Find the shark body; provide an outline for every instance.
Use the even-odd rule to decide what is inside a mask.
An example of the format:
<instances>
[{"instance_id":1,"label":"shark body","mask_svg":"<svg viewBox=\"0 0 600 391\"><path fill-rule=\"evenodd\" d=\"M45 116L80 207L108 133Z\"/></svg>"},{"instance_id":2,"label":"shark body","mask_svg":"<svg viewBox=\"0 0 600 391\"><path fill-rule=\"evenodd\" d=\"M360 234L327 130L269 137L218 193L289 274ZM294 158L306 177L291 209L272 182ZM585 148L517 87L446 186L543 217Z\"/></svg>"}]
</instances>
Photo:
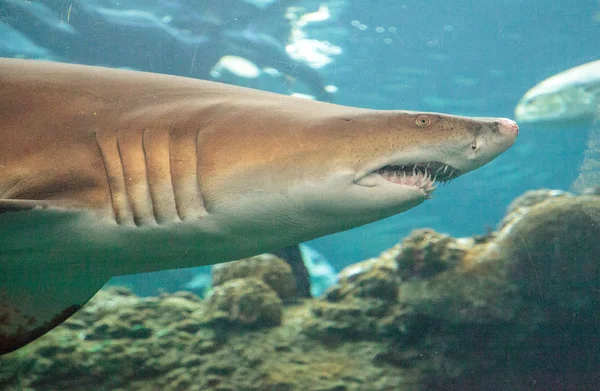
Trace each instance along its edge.
<instances>
[{"instance_id":1,"label":"shark body","mask_svg":"<svg viewBox=\"0 0 600 391\"><path fill-rule=\"evenodd\" d=\"M449 180L489 162L512 145L519 130L513 121L500 118L472 118L433 113L372 110L335 105L188 78L86 66L0 58L0 354L13 351L40 336L76 312L111 276L219 263L254 255L375 221L412 208L427 199L438 181Z\"/></svg>"}]
</instances>

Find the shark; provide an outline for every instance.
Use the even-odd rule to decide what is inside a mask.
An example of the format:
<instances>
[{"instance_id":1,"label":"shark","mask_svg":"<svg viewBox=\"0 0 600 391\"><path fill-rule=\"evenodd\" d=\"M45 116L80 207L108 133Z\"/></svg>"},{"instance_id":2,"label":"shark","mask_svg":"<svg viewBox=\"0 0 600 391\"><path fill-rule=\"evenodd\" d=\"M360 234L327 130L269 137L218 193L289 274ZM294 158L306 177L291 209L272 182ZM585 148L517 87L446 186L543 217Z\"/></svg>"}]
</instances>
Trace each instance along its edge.
<instances>
[{"instance_id":1,"label":"shark","mask_svg":"<svg viewBox=\"0 0 600 391\"><path fill-rule=\"evenodd\" d=\"M515 108L516 119L521 123L550 127L565 127L581 125L588 125L596 121L600 116L600 59L565 70L542 81L527 91L517 104Z\"/></svg>"},{"instance_id":2,"label":"shark","mask_svg":"<svg viewBox=\"0 0 600 391\"><path fill-rule=\"evenodd\" d=\"M436 186L482 166L512 146L520 129L514 121L504 118L476 118L436 113L393 110L386 111L343 106L190 78L99 67L20 59L0 59L0 353L7 353L26 345L65 320L87 302L112 276L212 264L243 258L363 225L410 209L430 198Z\"/></svg>"}]
</instances>

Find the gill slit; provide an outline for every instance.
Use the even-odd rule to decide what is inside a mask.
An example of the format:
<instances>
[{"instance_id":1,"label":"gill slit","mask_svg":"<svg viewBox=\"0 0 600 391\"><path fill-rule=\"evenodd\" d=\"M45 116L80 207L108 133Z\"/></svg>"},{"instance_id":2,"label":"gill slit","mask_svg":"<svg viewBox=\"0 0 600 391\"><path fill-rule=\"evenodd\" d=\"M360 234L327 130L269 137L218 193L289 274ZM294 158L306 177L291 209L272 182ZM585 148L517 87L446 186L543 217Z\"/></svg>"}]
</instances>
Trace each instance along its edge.
<instances>
[{"instance_id":1,"label":"gill slit","mask_svg":"<svg viewBox=\"0 0 600 391\"><path fill-rule=\"evenodd\" d=\"M142 151L144 160L145 170L146 187L148 191L149 197L151 204L152 212L154 220L157 224L160 224L159 218L157 210L156 201L153 196L150 185L150 174L148 168L148 157L146 145L146 139L147 129L142 130Z\"/></svg>"},{"instance_id":2,"label":"gill slit","mask_svg":"<svg viewBox=\"0 0 600 391\"><path fill-rule=\"evenodd\" d=\"M142 225L140 218L137 214L134 207L132 207L133 194L131 192L132 190L130 189L131 185L128 186L127 182L127 178L125 176L125 166L123 160L123 152L121 146L119 135L119 130L117 130L116 135L117 152L119 159L119 166L121 170L124 185L125 199L129 208L131 212L134 224L138 227Z\"/></svg>"},{"instance_id":3,"label":"gill slit","mask_svg":"<svg viewBox=\"0 0 600 391\"><path fill-rule=\"evenodd\" d=\"M198 128L195 139L195 146L194 150L195 154L194 169L196 179L195 182L199 198L199 202L202 211L208 213L208 208L205 202L204 195L201 187L198 169L199 159L199 141L201 130L202 129ZM198 217L202 218L204 217L202 214Z\"/></svg>"},{"instance_id":4,"label":"gill slit","mask_svg":"<svg viewBox=\"0 0 600 391\"><path fill-rule=\"evenodd\" d=\"M176 193L176 185L174 181L173 169L172 160L173 159L172 152L172 141L174 126L171 126L168 131L168 135L167 139L168 145L168 158L171 187L173 194L174 201L176 214L180 221L183 221L183 214L181 210L181 206Z\"/></svg>"},{"instance_id":5,"label":"gill slit","mask_svg":"<svg viewBox=\"0 0 600 391\"><path fill-rule=\"evenodd\" d=\"M115 186L111 178L110 169L108 163L108 157L105 152L99 139L97 132L93 132L95 142L100 154L107 180L108 188L111 202L113 217L116 223L120 225L125 223L125 217L120 213L120 209L116 199L117 195L115 194L116 190L114 187ZM122 162L120 166L122 170Z\"/></svg>"}]
</instances>

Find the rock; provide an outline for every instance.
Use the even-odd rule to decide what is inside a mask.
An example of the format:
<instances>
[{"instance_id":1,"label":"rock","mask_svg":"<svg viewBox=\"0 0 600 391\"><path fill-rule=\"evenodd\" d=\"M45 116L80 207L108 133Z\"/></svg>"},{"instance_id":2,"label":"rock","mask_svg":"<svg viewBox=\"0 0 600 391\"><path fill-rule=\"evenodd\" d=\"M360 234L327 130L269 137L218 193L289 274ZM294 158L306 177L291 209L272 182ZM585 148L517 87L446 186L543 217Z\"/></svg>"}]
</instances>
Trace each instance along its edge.
<instances>
[{"instance_id":1,"label":"rock","mask_svg":"<svg viewBox=\"0 0 600 391\"><path fill-rule=\"evenodd\" d=\"M367 260L350 266L342 270L338 276L338 283L327 291L322 300L313 302L310 306L311 313L315 318L308 319L304 325L305 333L314 337L328 340L341 338L377 336L378 322L397 301L399 279L395 258L399 251L398 246L383 253L380 257Z\"/></svg>"},{"instance_id":2,"label":"rock","mask_svg":"<svg viewBox=\"0 0 600 391\"><path fill-rule=\"evenodd\" d=\"M526 192L521 196L512 201L507 209L507 213L500 223L498 230L502 230L507 225L513 222L528 212L529 208L548 199L559 197L571 197L575 196L571 193L560 190L540 189L536 190L531 190Z\"/></svg>"},{"instance_id":3,"label":"rock","mask_svg":"<svg viewBox=\"0 0 600 391\"><path fill-rule=\"evenodd\" d=\"M282 300L294 297L297 295L296 283L290 265L280 258L271 254L262 254L257 256L237 261L214 265L212 268L212 284L214 288L230 280L251 277L255 278L262 281L274 290Z\"/></svg>"},{"instance_id":4,"label":"rock","mask_svg":"<svg viewBox=\"0 0 600 391\"><path fill-rule=\"evenodd\" d=\"M339 301L349 296L369 298L376 298L388 301L395 301L397 294L399 281L396 264L392 261L378 258L374 258L350 266L342 270L338 276L339 282L326 292L325 298L330 301Z\"/></svg>"},{"instance_id":5,"label":"rock","mask_svg":"<svg viewBox=\"0 0 600 391\"><path fill-rule=\"evenodd\" d=\"M497 241L498 250L506 262L507 278L516 284L527 300L537 302L544 307L544 312L551 311L553 317L565 319L572 317L573 313L595 312L600 304L600 295L589 294L593 292L600 292L600 199L595 196L553 198L533 206L522 216L504 227Z\"/></svg>"},{"instance_id":6,"label":"rock","mask_svg":"<svg viewBox=\"0 0 600 391\"><path fill-rule=\"evenodd\" d=\"M597 196L600 195L600 185L592 187L591 187L584 189L581 193L581 195Z\"/></svg>"},{"instance_id":7,"label":"rock","mask_svg":"<svg viewBox=\"0 0 600 391\"><path fill-rule=\"evenodd\" d=\"M400 254L396 257L397 263L398 273L404 280L414 278L428 278L442 272L456 267L464 257L467 250L473 246L474 242L472 239L457 239L445 234L441 234L429 229L414 230L410 236L402 241Z\"/></svg>"},{"instance_id":8,"label":"rock","mask_svg":"<svg viewBox=\"0 0 600 391\"><path fill-rule=\"evenodd\" d=\"M347 298L340 303L331 303L324 301L313 303L310 309L312 318L307 319L303 325L303 330L307 335L324 340L342 340L350 338L380 338L377 332L379 320L384 317L391 306L383 300L366 299Z\"/></svg>"},{"instance_id":9,"label":"rock","mask_svg":"<svg viewBox=\"0 0 600 391\"><path fill-rule=\"evenodd\" d=\"M238 278L227 281L215 287L212 293L207 299L205 311L203 315L206 323L228 327L271 327L281 324L282 302L274 290L262 281L255 278L248 278L242 279Z\"/></svg>"},{"instance_id":10,"label":"rock","mask_svg":"<svg viewBox=\"0 0 600 391\"><path fill-rule=\"evenodd\" d=\"M121 321L117 319L111 318L94 324L92 332L86 335L86 339L91 340L117 339L130 338L128 339L149 338L152 334L152 330L149 328L138 324L132 325Z\"/></svg>"},{"instance_id":11,"label":"rock","mask_svg":"<svg viewBox=\"0 0 600 391\"><path fill-rule=\"evenodd\" d=\"M511 202L511 203L507 209L507 215L521 208L527 208L535 205L548 199L559 197L571 197L575 196L571 193L560 190L542 189L532 190L526 192L522 195Z\"/></svg>"},{"instance_id":12,"label":"rock","mask_svg":"<svg viewBox=\"0 0 600 391\"><path fill-rule=\"evenodd\" d=\"M317 389L316 391L347 391L348 389L348 387L341 382L334 384L325 386Z\"/></svg>"}]
</instances>

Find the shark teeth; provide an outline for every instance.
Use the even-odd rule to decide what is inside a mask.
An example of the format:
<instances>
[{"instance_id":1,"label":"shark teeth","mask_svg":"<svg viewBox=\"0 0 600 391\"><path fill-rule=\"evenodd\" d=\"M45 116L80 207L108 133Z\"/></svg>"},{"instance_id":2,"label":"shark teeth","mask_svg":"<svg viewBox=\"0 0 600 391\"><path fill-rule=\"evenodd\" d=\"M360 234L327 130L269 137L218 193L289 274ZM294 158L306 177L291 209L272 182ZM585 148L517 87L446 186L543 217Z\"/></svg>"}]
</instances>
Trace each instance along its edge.
<instances>
[{"instance_id":1,"label":"shark teeth","mask_svg":"<svg viewBox=\"0 0 600 391\"><path fill-rule=\"evenodd\" d=\"M444 183L459 176L460 174L459 170L440 162L428 162L423 163L400 165L390 165L379 168L376 172L390 182L403 185L418 187L428 195L433 192L440 182Z\"/></svg>"}]
</instances>

